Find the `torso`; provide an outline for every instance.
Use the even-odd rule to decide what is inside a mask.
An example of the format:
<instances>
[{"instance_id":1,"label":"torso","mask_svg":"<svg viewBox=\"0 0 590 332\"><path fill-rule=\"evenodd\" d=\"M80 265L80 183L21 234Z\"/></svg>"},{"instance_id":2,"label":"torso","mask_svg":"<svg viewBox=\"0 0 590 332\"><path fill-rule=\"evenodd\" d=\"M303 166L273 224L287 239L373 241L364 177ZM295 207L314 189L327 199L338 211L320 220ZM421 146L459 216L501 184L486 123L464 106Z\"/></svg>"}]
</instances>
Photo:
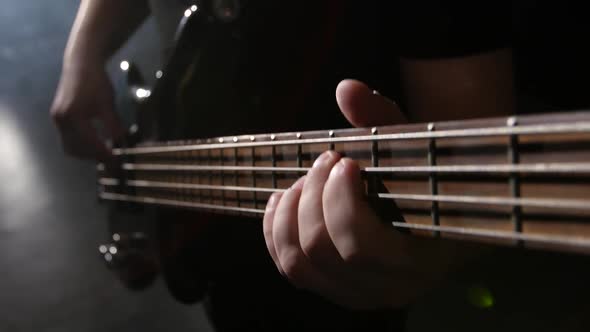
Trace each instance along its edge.
<instances>
[{"instance_id":1,"label":"torso","mask_svg":"<svg viewBox=\"0 0 590 332\"><path fill-rule=\"evenodd\" d=\"M395 45L381 23L366 19L365 25L351 23L351 16L345 16L348 20L325 55L330 59L317 57L315 64L322 74L310 79L301 69L308 59L314 59L315 53L302 54L299 46L313 42L301 27L298 15L306 12L307 8L299 8L301 12L291 11L290 6L276 5L275 12L280 14L268 19L252 14L250 24L237 36L228 31L219 31L216 55L199 73L204 77L228 77L219 73L238 73L234 81L193 80L186 89L185 108L193 110L185 120L188 125L178 138L210 137L230 133L234 134L316 129L342 128L348 126L339 113L334 100L334 89L340 79L353 77L368 81L371 86L395 99L401 95L395 53L379 53L384 44ZM517 46L517 70L521 77L520 91L552 109L589 106L584 79L590 75L581 39L560 39L567 52L541 41L528 39L531 35L523 34ZM232 309L239 313L240 305L250 304L243 297L261 295L261 290L247 283L257 281L256 286L261 286L270 281L281 293L266 294L269 306L284 291L301 299L309 300L308 295L295 292L282 282L268 258L261 237L263 232L254 224L234 226L229 223L221 227L232 226L231 233L224 227L223 242L217 243L224 256L221 262L236 262L235 253L240 251L240 264L218 274L221 285L215 290L227 298L241 298ZM509 315L501 312L502 308L510 308L509 301L524 301L525 295L533 294L538 303L543 303L542 290L529 289L518 295L501 293L502 289L511 289L551 271L562 287L569 286L585 294L583 289L565 272L569 269L590 275L578 260L555 256L530 253L517 255L509 251L482 262L483 268L473 272L473 276L466 283L475 281L501 290L498 294L499 310L473 313L472 317L506 319ZM185 8L182 1L150 0L162 34L163 45L171 45L177 24ZM362 8L346 7L348 15L370 18L378 6L373 4ZM285 103L285 97L294 91L289 84L302 84L307 81L315 84L307 89L303 89ZM251 268L252 264L262 268L264 279L248 273L248 278L238 275ZM457 307L464 306L464 293L438 296L446 303L449 299L462 302ZM483 273L488 262L516 272L508 273L501 269L492 269L497 275ZM548 30L539 28L544 21L538 16L535 25L529 26L536 33L544 33ZM584 29L576 29L573 21L572 25L561 30L573 32L578 36L586 35ZM551 292L547 307L555 309L559 296ZM319 17L304 22L312 26L321 26ZM289 8L290 15L285 16L281 8ZM531 111L537 110L533 104L527 104ZM277 43L276 37L282 37L283 43ZM288 317L289 309L280 312ZM547 287L551 287L554 281L548 280ZM555 27L557 23L551 21L548 26ZM217 264L225 269L231 265ZM250 47L256 38L255 48ZM508 299L502 307L502 299ZM564 84L572 89L563 89ZM493 262L496 258L504 261Z\"/></svg>"}]
</instances>

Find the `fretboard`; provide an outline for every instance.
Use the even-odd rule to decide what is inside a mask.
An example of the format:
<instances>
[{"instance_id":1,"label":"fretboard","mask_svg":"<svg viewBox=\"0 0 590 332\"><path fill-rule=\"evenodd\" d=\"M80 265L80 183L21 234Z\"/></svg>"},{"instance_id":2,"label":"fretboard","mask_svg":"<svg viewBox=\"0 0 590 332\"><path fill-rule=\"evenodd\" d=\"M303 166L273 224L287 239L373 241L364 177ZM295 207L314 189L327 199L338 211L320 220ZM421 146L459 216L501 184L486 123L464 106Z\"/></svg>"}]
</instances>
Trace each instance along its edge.
<instances>
[{"instance_id":1,"label":"fretboard","mask_svg":"<svg viewBox=\"0 0 590 332\"><path fill-rule=\"evenodd\" d=\"M152 142L113 151L122 159L123 176L112 177L99 165L99 195L102 199L181 208L197 209L232 215L262 217L267 198L274 192L285 190L298 178L306 173L319 155L330 148L357 161L367 185L367 197L397 206L403 218L384 221L396 228L408 229L415 235L484 241L502 244L570 251L590 252L590 121L590 112L565 113L490 119L336 130L231 136L187 141Z\"/></svg>"}]
</instances>

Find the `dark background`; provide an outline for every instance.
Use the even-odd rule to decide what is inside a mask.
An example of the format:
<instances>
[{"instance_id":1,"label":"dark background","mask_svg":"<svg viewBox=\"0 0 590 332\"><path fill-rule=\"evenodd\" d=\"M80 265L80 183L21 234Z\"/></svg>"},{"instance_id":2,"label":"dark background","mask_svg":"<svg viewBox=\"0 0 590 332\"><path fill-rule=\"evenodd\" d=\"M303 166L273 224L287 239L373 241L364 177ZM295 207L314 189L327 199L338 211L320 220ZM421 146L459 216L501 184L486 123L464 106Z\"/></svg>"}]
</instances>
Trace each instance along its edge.
<instances>
[{"instance_id":1,"label":"dark background","mask_svg":"<svg viewBox=\"0 0 590 332\"><path fill-rule=\"evenodd\" d=\"M97 245L107 239L105 208L97 203L94 186L94 165L64 157L48 112L59 77L63 50L79 1L67 0L35 1L1 0L0 5L0 143L0 202L0 331L170 331L206 331L210 330L199 306L188 307L173 301L161 281L144 293L129 293L102 264L97 253ZM154 40L155 29L150 20L117 58L137 54L145 54L146 60L158 62L157 46L144 40ZM116 82L121 82L114 63L109 68Z\"/></svg>"},{"instance_id":2,"label":"dark background","mask_svg":"<svg viewBox=\"0 0 590 332\"><path fill-rule=\"evenodd\" d=\"M161 281L143 293L132 293L122 287L99 261L96 246L106 240L105 207L98 204L95 196L93 164L70 159L63 155L56 132L49 118L48 111L59 77L62 53L78 2L71 0L32 1L1 0L0 16L0 331L169 331L210 331L200 306L183 306L171 298ZM454 280L452 284L430 295L410 310L408 327L410 331L450 330L455 331L562 331L583 330L580 319L588 316L588 259L555 254L523 253L508 250L483 261ZM109 68L117 87L121 88L121 80L116 69L119 61L128 58L138 59L144 72L154 72L159 60L153 22L148 21L124 49L115 56ZM481 297L482 290L489 291L494 299L492 307L482 308L474 304L473 297Z\"/></svg>"}]
</instances>

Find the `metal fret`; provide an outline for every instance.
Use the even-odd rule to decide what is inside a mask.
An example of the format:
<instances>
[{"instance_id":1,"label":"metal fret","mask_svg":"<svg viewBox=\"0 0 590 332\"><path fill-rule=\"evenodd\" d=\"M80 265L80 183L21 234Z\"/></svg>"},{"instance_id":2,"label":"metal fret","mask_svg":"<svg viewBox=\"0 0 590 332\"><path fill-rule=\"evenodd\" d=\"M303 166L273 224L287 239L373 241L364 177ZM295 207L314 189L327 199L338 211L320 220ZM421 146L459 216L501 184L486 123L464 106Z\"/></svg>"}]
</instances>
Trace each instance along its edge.
<instances>
[{"instance_id":1,"label":"metal fret","mask_svg":"<svg viewBox=\"0 0 590 332\"><path fill-rule=\"evenodd\" d=\"M193 200L192 193L190 190L185 190L186 200ZM187 182L191 182L191 184L194 180L194 175L192 172L191 174L187 174L186 179ZM185 154L185 160L191 160L191 151L186 151ZM191 141L187 141L187 144L191 144Z\"/></svg>"},{"instance_id":2,"label":"metal fret","mask_svg":"<svg viewBox=\"0 0 590 332\"><path fill-rule=\"evenodd\" d=\"M302 146L303 145L299 144L297 146L297 154L296 159L297 163L297 167L300 168L302 167ZM297 133L296 136L297 139L301 139L302 136L301 133Z\"/></svg>"},{"instance_id":3,"label":"metal fret","mask_svg":"<svg viewBox=\"0 0 590 332\"><path fill-rule=\"evenodd\" d=\"M179 152L179 163L182 163L184 159L185 160L189 159L190 151ZM181 194L183 196L183 200L187 200L185 201L191 200L190 193L191 192L187 190L183 190L182 189ZM184 182L189 182L191 181L192 173L190 174L185 174L180 176L180 180ZM191 142L187 141L183 141L182 144L188 145Z\"/></svg>"},{"instance_id":4,"label":"metal fret","mask_svg":"<svg viewBox=\"0 0 590 332\"><path fill-rule=\"evenodd\" d=\"M251 165L253 168L252 172L251 170L252 182L252 187L256 188L257 187L256 182L256 171L254 170L255 164L256 155L255 154L255 147L251 147ZM253 204L255 209L259 208L258 207L257 196L256 192L253 192ZM255 136L250 136L250 141L253 142L255 141Z\"/></svg>"},{"instance_id":5,"label":"metal fret","mask_svg":"<svg viewBox=\"0 0 590 332\"><path fill-rule=\"evenodd\" d=\"M510 164L514 165L519 163L518 136L516 135L509 135L508 156L508 160ZM509 186L511 195L513 199L520 198L521 194L520 185L520 177L518 173L514 172L509 175ZM522 209L520 205L512 207L511 220L514 232L518 233L522 233L522 220L521 215ZM509 127L513 127L517 126L517 117L510 117L506 120ZM518 240L518 245L521 246L524 244L522 240Z\"/></svg>"},{"instance_id":6,"label":"metal fret","mask_svg":"<svg viewBox=\"0 0 590 332\"><path fill-rule=\"evenodd\" d=\"M271 148L271 159L272 167L276 167L276 147L273 145ZM276 173L277 172L273 171L271 173L272 182L272 186L273 188L277 188L277 182ZM271 136L270 134L270 140L273 141L277 138L276 137L273 133Z\"/></svg>"},{"instance_id":7,"label":"metal fret","mask_svg":"<svg viewBox=\"0 0 590 332\"><path fill-rule=\"evenodd\" d=\"M178 173L172 173L170 176L170 180L171 182L175 182L177 181ZM177 189L172 191L172 196L176 199L178 199L180 195L178 193L179 190ZM174 155L172 155L172 162L175 164L177 164L177 160L178 156ZM167 145L174 145L178 143L176 142L171 141L167 143L169 144Z\"/></svg>"},{"instance_id":8,"label":"metal fret","mask_svg":"<svg viewBox=\"0 0 590 332\"><path fill-rule=\"evenodd\" d=\"M202 176L201 172L197 172L197 182L198 184L202 184ZM199 190L199 196L198 194L199 200L199 202L203 202L203 194L204 194L203 190ZM202 151L198 151L198 156L199 164L203 163L202 162ZM197 144L198 144L202 143L201 140L197 140Z\"/></svg>"},{"instance_id":9,"label":"metal fret","mask_svg":"<svg viewBox=\"0 0 590 332\"><path fill-rule=\"evenodd\" d=\"M430 138L428 148L428 162L429 166L436 166L436 142L434 138ZM437 201L433 201L431 205L431 214L432 222L433 226L440 226L439 205ZM430 191L432 196L438 196L438 183L436 174L431 172L429 175L429 181ZM434 123L429 123L427 127L427 131L434 131L435 127ZM436 230L432 233L436 237L440 237L440 231Z\"/></svg>"},{"instance_id":10,"label":"metal fret","mask_svg":"<svg viewBox=\"0 0 590 332\"><path fill-rule=\"evenodd\" d=\"M220 164L223 168L224 164L224 149L220 149ZM225 185L225 174L223 170L221 170L220 173L220 181L222 186ZM221 197L222 205L225 206L225 192L223 191L221 191ZM218 141L221 144L225 143L223 138L219 138Z\"/></svg>"},{"instance_id":11,"label":"metal fret","mask_svg":"<svg viewBox=\"0 0 590 332\"><path fill-rule=\"evenodd\" d=\"M372 167L379 167L379 149L377 141L372 141L371 146L371 163ZM378 184L378 175L375 174L368 179L368 190L369 194L373 194L377 192ZM378 135L378 130L376 126L371 129L371 135L374 136Z\"/></svg>"},{"instance_id":12,"label":"metal fret","mask_svg":"<svg viewBox=\"0 0 590 332\"><path fill-rule=\"evenodd\" d=\"M207 166L211 166L212 156L212 150L207 150ZM209 199L212 204L214 202L213 195L213 190L210 189L209 192ZM212 185L213 183L213 176L209 176L209 185ZM211 144L211 140L209 139L207 139L207 144Z\"/></svg>"},{"instance_id":13,"label":"metal fret","mask_svg":"<svg viewBox=\"0 0 590 332\"><path fill-rule=\"evenodd\" d=\"M371 144L371 163L373 167L378 167L379 165L379 161L378 152L379 154L378 147L378 142L374 139ZM378 131L377 127L373 127L371 130L371 135L375 136L378 135Z\"/></svg>"},{"instance_id":14,"label":"metal fret","mask_svg":"<svg viewBox=\"0 0 590 332\"><path fill-rule=\"evenodd\" d=\"M234 171L234 184L235 186L239 186L239 173L236 169L236 171ZM238 166L238 148L234 148L234 166ZM236 191L236 195L237 207L241 206L240 193ZM239 137L234 137L233 140L234 143L237 143L239 139L237 138Z\"/></svg>"},{"instance_id":15,"label":"metal fret","mask_svg":"<svg viewBox=\"0 0 590 332\"><path fill-rule=\"evenodd\" d=\"M328 134L329 139L330 138L334 138L335 136L335 134L333 130L330 130ZM335 150L335 144L332 142L330 142L329 146L329 150Z\"/></svg>"}]
</instances>

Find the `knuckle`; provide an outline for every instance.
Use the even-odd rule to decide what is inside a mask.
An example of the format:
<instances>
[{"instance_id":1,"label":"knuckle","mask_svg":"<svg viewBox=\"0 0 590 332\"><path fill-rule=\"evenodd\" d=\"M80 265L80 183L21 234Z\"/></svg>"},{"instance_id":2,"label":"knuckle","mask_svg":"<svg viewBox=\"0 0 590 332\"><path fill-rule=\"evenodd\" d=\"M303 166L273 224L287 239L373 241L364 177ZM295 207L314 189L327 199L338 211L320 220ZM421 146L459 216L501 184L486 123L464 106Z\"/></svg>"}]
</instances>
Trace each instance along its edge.
<instances>
[{"instance_id":1,"label":"knuckle","mask_svg":"<svg viewBox=\"0 0 590 332\"><path fill-rule=\"evenodd\" d=\"M65 108L52 108L50 112L50 114L53 120L58 124L64 124L70 121L72 115L70 110Z\"/></svg>"},{"instance_id":2,"label":"knuckle","mask_svg":"<svg viewBox=\"0 0 590 332\"><path fill-rule=\"evenodd\" d=\"M302 284L305 277L305 257L299 253L292 252L288 254L280 256L279 260L284 272L286 277L294 283L297 284Z\"/></svg>"},{"instance_id":3,"label":"knuckle","mask_svg":"<svg viewBox=\"0 0 590 332\"><path fill-rule=\"evenodd\" d=\"M364 265L367 263L368 259L367 255L356 245L349 245L339 250L339 251L342 258L345 263L346 264L354 266Z\"/></svg>"},{"instance_id":4,"label":"knuckle","mask_svg":"<svg viewBox=\"0 0 590 332\"><path fill-rule=\"evenodd\" d=\"M303 251L307 257L312 258L322 254L323 250L324 252L326 234L323 231L316 229L312 230L308 230L300 233L300 243Z\"/></svg>"}]
</instances>

